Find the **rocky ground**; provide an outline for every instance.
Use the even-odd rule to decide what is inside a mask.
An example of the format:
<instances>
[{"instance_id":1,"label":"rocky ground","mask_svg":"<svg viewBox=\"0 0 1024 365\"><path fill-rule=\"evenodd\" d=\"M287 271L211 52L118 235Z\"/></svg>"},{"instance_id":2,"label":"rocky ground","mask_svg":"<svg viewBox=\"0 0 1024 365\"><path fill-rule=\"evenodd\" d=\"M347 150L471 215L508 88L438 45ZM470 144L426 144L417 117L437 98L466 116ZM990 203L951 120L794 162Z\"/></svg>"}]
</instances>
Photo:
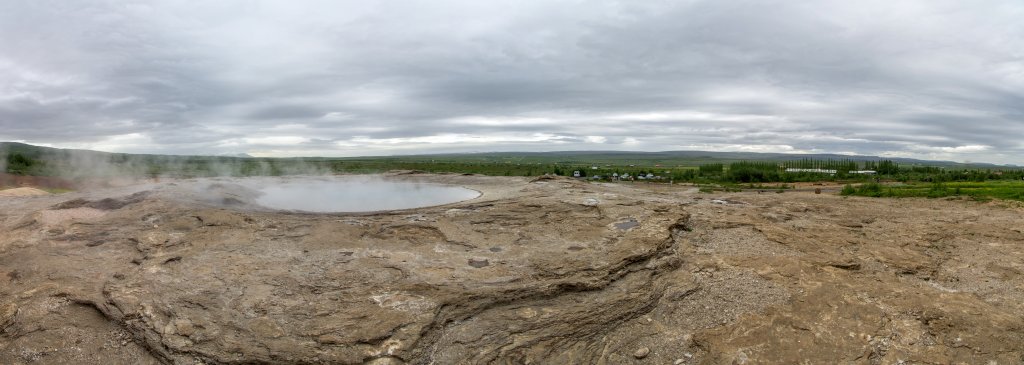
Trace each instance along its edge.
<instances>
[{"instance_id":1,"label":"rocky ground","mask_svg":"<svg viewBox=\"0 0 1024 365\"><path fill-rule=\"evenodd\" d=\"M440 175L392 176L460 185L483 191L481 198L445 206L369 214L309 214L263 211L251 205L229 180L164 182L49 196L0 197L0 364L225 364L248 363L317 364L756 364L1024 364L1024 208L1010 203L949 200L847 198L814 192L702 194L689 187L636 184L594 184L572 180Z\"/></svg>"}]
</instances>

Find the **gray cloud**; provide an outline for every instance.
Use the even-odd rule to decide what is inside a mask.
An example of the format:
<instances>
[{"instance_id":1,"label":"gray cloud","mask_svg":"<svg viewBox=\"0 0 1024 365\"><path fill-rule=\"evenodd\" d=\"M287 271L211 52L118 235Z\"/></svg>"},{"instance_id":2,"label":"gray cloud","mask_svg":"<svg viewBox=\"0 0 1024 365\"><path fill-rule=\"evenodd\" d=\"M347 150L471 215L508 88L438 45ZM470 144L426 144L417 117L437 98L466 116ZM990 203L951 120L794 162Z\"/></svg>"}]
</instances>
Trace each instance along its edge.
<instances>
[{"instance_id":1,"label":"gray cloud","mask_svg":"<svg viewBox=\"0 0 1024 365\"><path fill-rule=\"evenodd\" d=\"M0 3L0 140L128 152L192 154L247 153L258 155L366 155L499 150L667 150L690 149L780 152L836 152L1024 164L1024 22L1024 5L1017 1L823 1L807 3L784 1L440 1L316 2L222 1L201 4L166 0L141 2L105 1L82 3L44 1Z\"/></svg>"}]
</instances>

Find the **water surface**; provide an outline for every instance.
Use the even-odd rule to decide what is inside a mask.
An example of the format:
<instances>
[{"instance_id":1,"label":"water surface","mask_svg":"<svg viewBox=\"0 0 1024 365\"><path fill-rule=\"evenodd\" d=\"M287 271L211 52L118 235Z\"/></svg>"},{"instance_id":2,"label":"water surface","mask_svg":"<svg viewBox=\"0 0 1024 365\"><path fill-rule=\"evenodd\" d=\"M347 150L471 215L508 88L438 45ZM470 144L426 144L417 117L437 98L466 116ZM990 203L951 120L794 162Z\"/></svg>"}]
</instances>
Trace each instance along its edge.
<instances>
[{"instance_id":1,"label":"water surface","mask_svg":"<svg viewBox=\"0 0 1024 365\"><path fill-rule=\"evenodd\" d=\"M447 204L475 198L481 194L477 191L457 186L376 179L334 179L282 181L253 187L259 194L255 200L255 204L274 209L313 212L365 212L415 208Z\"/></svg>"}]
</instances>

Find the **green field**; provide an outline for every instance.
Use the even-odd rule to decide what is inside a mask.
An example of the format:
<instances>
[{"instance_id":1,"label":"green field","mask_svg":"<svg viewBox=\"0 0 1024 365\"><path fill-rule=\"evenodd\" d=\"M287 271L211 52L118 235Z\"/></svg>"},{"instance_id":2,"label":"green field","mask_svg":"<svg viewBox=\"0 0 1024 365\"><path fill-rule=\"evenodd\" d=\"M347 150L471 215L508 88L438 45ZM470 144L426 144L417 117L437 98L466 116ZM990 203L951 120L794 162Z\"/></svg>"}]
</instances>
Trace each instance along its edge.
<instances>
[{"instance_id":1,"label":"green field","mask_svg":"<svg viewBox=\"0 0 1024 365\"><path fill-rule=\"evenodd\" d=\"M939 182L925 183L919 182L913 183L884 185L875 183L867 183L856 187L849 185L843 189L842 195L901 198L914 197L934 198L953 197L967 197L981 201L996 199L1024 201L1024 181L1018 180L998 180L996 181L972 182Z\"/></svg>"}]
</instances>

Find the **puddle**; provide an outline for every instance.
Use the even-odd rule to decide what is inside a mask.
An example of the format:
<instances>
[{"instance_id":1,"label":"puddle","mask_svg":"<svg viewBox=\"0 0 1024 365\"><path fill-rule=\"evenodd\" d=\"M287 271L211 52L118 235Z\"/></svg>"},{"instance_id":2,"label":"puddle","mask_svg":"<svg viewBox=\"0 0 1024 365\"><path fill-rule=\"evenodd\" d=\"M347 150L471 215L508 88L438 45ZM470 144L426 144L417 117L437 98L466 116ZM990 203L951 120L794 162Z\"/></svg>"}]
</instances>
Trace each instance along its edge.
<instances>
[{"instance_id":1,"label":"puddle","mask_svg":"<svg viewBox=\"0 0 1024 365\"><path fill-rule=\"evenodd\" d=\"M289 179L247 181L238 183L252 190L252 203L270 209L311 212L367 212L416 208L447 204L475 198L481 194L477 191L457 186L380 179L354 178L331 178Z\"/></svg>"},{"instance_id":2,"label":"puddle","mask_svg":"<svg viewBox=\"0 0 1024 365\"><path fill-rule=\"evenodd\" d=\"M490 265L489 260L485 259L469 259L468 261L468 265L475 268L482 268Z\"/></svg>"},{"instance_id":3,"label":"puddle","mask_svg":"<svg viewBox=\"0 0 1024 365\"><path fill-rule=\"evenodd\" d=\"M629 219L629 220L622 222L616 223L614 224L617 229L624 230L628 230L635 227L639 226L639 222L635 219Z\"/></svg>"}]
</instances>

